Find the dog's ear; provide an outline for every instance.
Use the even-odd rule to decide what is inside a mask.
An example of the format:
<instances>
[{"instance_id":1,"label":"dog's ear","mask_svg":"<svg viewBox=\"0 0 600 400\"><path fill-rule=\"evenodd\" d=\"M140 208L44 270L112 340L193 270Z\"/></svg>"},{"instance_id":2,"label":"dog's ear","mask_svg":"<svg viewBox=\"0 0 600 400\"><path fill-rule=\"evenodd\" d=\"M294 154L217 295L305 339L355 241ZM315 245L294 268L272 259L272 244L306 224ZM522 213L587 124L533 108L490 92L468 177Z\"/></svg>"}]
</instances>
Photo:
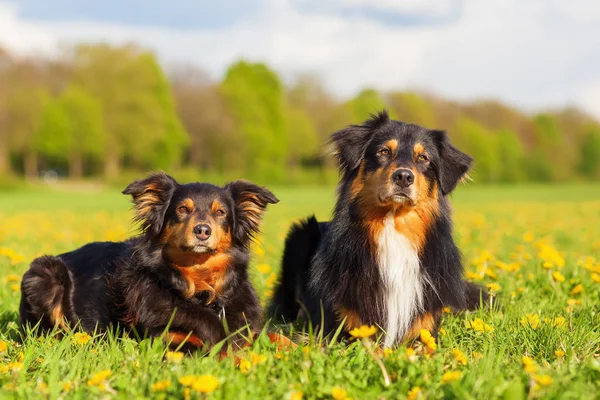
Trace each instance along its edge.
<instances>
[{"instance_id":1,"label":"dog's ear","mask_svg":"<svg viewBox=\"0 0 600 400\"><path fill-rule=\"evenodd\" d=\"M267 189L243 180L238 180L225 185L225 189L229 190L233 198L235 204L234 235L239 242L246 243L255 234L259 232L259 225L267 204L275 204L279 202L276 196Z\"/></svg>"},{"instance_id":2,"label":"dog's ear","mask_svg":"<svg viewBox=\"0 0 600 400\"><path fill-rule=\"evenodd\" d=\"M439 176L442 192L445 195L451 192L462 178L466 175L472 164L473 160L470 156L462 152L452 145L445 131L439 131L430 131L436 141L440 157Z\"/></svg>"},{"instance_id":3,"label":"dog's ear","mask_svg":"<svg viewBox=\"0 0 600 400\"><path fill-rule=\"evenodd\" d=\"M333 147L335 156L337 157L340 169L344 174L357 168L364 156L376 128L390 121L387 111L383 111L376 115L372 115L370 119L360 125L352 125L345 128L332 134L330 139L330 143Z\"/></svg>"},{"instance_id":4,"label":"dog's ear","mask_svg":"<svg viewBox=\"0 0 600 400\"><path fill-rule=\"evenodd\" d=\"M151 236L156 236L161 232L166 212L173 194L178 185L174 178L163 172L159 172L150 175L144 179L134 181L125 188L122 193L127 195L131 195L134 205L135 215L134 220L140 223L140 227L145 234Z\"/></svg>"}]
</instances>

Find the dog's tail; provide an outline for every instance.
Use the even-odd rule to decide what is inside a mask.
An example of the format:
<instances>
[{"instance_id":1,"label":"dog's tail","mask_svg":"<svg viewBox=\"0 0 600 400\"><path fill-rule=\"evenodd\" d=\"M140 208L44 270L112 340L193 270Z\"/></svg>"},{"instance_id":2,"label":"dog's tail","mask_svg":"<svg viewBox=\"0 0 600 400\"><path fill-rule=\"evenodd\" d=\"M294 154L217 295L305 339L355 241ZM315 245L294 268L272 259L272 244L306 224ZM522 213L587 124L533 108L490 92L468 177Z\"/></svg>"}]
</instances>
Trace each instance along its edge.
<instances>
[{"instance_id":1,"label":"dog's tail","mask_svg":"<svg viewBox=\"0 0 600 400\"><path fill-rule=\"evenodd\" d=\"M279 282L268 310L268 316L277 321L295 321L300 313L300 301L307 288L310 264L319 244L321 237L319 226L316 217L312 216L294 225L290 229L286 239Z\"/></svg>"},{"instance_id":2,"label":"dog's tail","mask_svg":"<svg viewBox=\"0 0 600 400\"><path fill-rule=\"evenodd\" d=\"M72 279L67 266L60 258L53 256L42 256L32 262L30 268L24 275L21 285L20 322L22 327L29 325L33 327L39 323L42 331L52 329L56 327L67 328L66 323L74 321L75 316L71 300L72 285Z\"/></svg>"},{"instance_id":3,"label":"dog's tail","mask_svg":"<svg viewBox=\"0 0 600 400\"><path fill-rule=\"evenodd\" d=\"M477 309L488 302L489 298L488 294L482 286L475 284L471 282L465 281L466 287L466 292L465 309L471 311Z\"/></svg>"}]
</instances>

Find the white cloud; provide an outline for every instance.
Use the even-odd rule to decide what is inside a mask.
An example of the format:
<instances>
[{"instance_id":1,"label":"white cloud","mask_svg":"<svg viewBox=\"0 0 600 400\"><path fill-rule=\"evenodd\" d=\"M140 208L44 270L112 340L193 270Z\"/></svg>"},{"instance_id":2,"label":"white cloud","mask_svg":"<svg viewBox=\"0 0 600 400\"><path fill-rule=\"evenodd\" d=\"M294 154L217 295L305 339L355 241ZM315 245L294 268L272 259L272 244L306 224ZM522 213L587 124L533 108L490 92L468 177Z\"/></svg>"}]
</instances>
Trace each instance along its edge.
<instances>
[{"instance_id":1,"label":"white cloud","mask_svg":"<svg viewBox=\"0 0 600 400\"><path fill-rule=\"evenodd\" d=\"M443 24L397 26L360 16L347 17L331 11L308 10L298 6L300 0L267 0L269 5L258 16L221 28L180 30L86 21L45 22L24 20L18 16L15 8L0 5L0 43L17 52L50 51L59 43L85 41L107 41L113 43L136 41L155 50L165 63L176 61L192 62L204 67L215 76L220 76L230 63L240 58L266 61L288 78L299 72L319 73L332 91L345 97L364 87L373 86L382 90L417 88L455 98L496 98L530 110L568 105L578 105L600 117L599 83L600 75L600 3L593 0L566 2L499 0L493 1L465 0L457 19ZM377 0L368 4L395 12L412 12L437 13L433 2ZM366 0L330 0L326 3L352 6L368 5ZM448 7L454 6L454 1L441 1Z\"/></svg>"}]
</instances>

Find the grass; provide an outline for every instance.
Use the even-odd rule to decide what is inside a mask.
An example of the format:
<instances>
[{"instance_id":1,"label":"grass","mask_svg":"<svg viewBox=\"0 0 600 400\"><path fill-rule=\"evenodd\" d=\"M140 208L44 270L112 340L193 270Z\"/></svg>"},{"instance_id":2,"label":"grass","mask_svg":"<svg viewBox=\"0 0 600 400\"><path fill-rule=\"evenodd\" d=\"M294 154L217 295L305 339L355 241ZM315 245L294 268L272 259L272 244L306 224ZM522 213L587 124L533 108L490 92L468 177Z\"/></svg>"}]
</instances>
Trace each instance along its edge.
<instances>
[{"instance_id":1,"label":"grass","mask_svg":"<svg viewBox=\"0 0 600 400\"><path fill-rule=\"evenodd\" d=\"M219 362L215 356L180 357L167 352L159 341L144 340L140 342L114 335L88 337L70 334L61 340L50 337L19 337L18 325L19 279L32 258L45 253L61 253L93 240L121 240L134 233L129 224L130 214L128 200L117 192L104 191L80 193L35 189L0 193L0 398L125 398L160 397L282 399L350 397L356 399L402 398L408 396L427 398L591 398L600 393L600 258L600 185L579 184L556 186L531 185L510 187L473 185L459 188L453 198L457 241L464 255L468 278L490 286L499 307L461 315L446 314L436 351L427 350L427 340L378 355L392 381L386 388L380 367L360 340L349 344L322 342L313 337L295 350L278 351L263 335L251 348ZM291 222L312 212L323 219L328 217L334 201L334 188L272 188L282 201L267 211L260 245L254 246L251 276L263 302L267 301L276 279L284 236Z\"/></svg>"}]
</instances>

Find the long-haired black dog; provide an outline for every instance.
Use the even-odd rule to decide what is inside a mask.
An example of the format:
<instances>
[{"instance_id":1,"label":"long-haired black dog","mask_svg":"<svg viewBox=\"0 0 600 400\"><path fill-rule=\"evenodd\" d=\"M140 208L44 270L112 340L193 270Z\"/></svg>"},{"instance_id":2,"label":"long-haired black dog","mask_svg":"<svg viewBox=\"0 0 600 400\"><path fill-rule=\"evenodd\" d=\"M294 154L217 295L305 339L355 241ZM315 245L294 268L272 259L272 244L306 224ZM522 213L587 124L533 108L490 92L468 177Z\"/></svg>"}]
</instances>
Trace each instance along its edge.
<instances>
[{"instance_id":1,"label":"long-haired black dog","mask_svg":"<svg viewBox=\"0 0 600 400\"><path fill-rule=\"evenodd\" d=\"M248 277L249 241L259 228L259 223L267 204L279 202L269 190L245 181L236 181L220 187L205 183L179 184L166 173L157 173L130 184L122 193L132 195L136 220L140 222L143 234L121 243L107 242L90 243L74 251L56 256L44 256L34 260L23 278L20 311L21 324L33 326L39 323L42 330L80 326L84 331L91 332L119 324L124 329L134 328L139 335L160 336L168 328L166 340L174 347L183 343L187 349L215 344L226 337L225 322L231 333L247 325L254 334L261 329L262 317L260 304Z\"/></svg>"},{"instance_id":2,"label":"long-haired black dog","mask_svg":"<svg viewBox=\"0 0 600 400\"><path fill-rule=\"evenodd\" d=\"M269 312L276 319L295 320L305 306L314 327L320 325L327 334L343 321L346 332L363 324L376 325L384 331L384 346L393 346L418 335L421 329L427 329L437 335L443 307L448 306L458 310L475 308L486 295L476 286L464 281L460 254L453 240L450 208L447 196L471 167L472 158L455 148L444 132L391 120L385 111L360 125L350 126L333 134L331 140L337 155L342 175L338 190L338 198L332 221L319 223L314 216L292 227L286 241L282 265L282 275Z\"/></svg>"}]
</instances>

